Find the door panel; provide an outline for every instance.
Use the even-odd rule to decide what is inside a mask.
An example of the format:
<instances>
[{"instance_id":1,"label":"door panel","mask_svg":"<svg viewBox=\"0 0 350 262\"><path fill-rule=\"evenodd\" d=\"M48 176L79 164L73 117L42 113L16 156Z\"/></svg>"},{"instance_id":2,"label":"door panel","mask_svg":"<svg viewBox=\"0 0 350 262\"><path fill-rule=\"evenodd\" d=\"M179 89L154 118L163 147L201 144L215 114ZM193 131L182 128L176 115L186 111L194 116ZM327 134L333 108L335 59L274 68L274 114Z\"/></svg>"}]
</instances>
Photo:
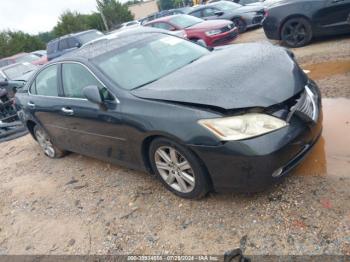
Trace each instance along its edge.
<instances>
[{"instance_id":1,"label":"door panel","mask_svg":"<svg viewBox=\"0 0 350 262\"><path fill-rule=\"evenodd\" d=\"M96 77L87 68L80 64L76 63L64 63L62 66L62 85L65 98L61 98L61 110L60 114L61 124L60 128L67 134L66 140L69 145L69 150L98 158L116 162L128 162L129 155L126 142L127 132L125 132L117 102L113 98L113 97ZM107 108L103 109L84 98L83 92L83 88L90 85L94 85L98 87L105 101Z\"/></svg>"},{"instance_id":2,"label":"door panel","mask_svg":"<svg viewBox=\"0 0 350 262\"><path fill-rule=\"evenodd\" d=\"M316 26L316 31L315 29L317 35L328 34L336 34L350 32L350 0L328 0L323 8L322 8L314 14L314 19Z\"/></svg>"},{"instance_id":3,"label":"door panel","mask_svg":"<svg viewBox=\"0 0 350 262\"><path fill-rule=\"evenodd\" d=\"M57 77L58 73L59 67L58 65L52 65L47 67L38 74L36 78L32 83L29 90L30 92L28 99L24 105L25 110L31 112L35 119L49 134L53 142L59 147L64 148L67 146L64 139L66 134L59 129L55 127L56 126L59 126L59 115L61 106L60 104L60 100L58 96L59 92L58 88L59 84L59 78ZM55 126L53 126L50 124L55 123Z\"/></svg>"}]
</instances>

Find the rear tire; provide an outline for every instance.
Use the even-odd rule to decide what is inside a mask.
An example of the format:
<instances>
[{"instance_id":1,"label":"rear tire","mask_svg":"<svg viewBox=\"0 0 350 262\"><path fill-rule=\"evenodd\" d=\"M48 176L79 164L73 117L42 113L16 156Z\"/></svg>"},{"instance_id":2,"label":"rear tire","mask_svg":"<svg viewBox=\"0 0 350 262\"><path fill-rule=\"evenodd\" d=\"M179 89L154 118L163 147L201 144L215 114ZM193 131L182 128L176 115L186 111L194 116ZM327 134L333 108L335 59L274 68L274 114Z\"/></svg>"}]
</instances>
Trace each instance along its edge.
<instances>
[{"instance_id":1,"label":"rear tire","mask_svg":"<svg viewBox=\"0 0 350 262\"><path fill-rule=\"evenodd\" d=\"M149 150L149 158L153 170L167 189L180 197L190 199L199 199L205 196L209 190L209 182L208 175L203 165L201 165L200 160L190 151L185 147L175 142L165 138L156 138L151 144Z\"/></svg>"},{"instance_id":2,"label":"rear tire","mask_svg":"<svg viewBox=\"0 0 350 262\"><path fill-rule=\"evenodd\" d=\"M45 155L49 157L50 158L60 158L67 154L67 152L58 148L52 144L51 139L45 130L37 125L34 128L34 135L36 139L43 151Z\"/></svg>"},{"instance_id":3,"label":"rear tire","mask_svg":"<svg viewBox=\"0 0 350 262\"><path fill-rule=\"evenodd\" d=\"M294 48L301 47L306 45L311 41L312 37L312 28L310 22L304 18L300 17L296 18L292 18L286 21L283 25L281 31L281 36L282 44L286 46Z\"/></svg>"}]
</instances>

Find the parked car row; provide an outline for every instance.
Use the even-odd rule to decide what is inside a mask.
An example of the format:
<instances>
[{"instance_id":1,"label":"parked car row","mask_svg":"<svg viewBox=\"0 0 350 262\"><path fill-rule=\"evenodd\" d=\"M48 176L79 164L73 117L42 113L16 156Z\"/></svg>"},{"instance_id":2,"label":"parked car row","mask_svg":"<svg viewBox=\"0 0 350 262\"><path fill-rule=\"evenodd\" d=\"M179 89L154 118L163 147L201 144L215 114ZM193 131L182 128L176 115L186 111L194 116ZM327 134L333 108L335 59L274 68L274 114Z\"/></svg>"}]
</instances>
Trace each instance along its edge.
<instances>
[{"instance_id":1,"label":"parked car row","mask_svg":"<svg viewBox=\"0 0 350 262\"><path fill-rule=\"evenodd\" d=\"M274 1L270 0L266 16L263 23L263 27L266 35L269 39L281 40L284 45L291 47L301 47L307 45L315 37L329 35L346 34L350 34L350 0L284 0Z\"/></svg>"},{"instance_id":2,"label":"parked car row","mask_svg":"<svg viewBox=\"0 0 350 262\"><path fill-rule=\"evenodd\" d=\"M42 65L46 63L47 62L46 51L42 50L38 50L31 53L26 53L24 52L16 54L12 56L0 59L0 68L6 66L17 63L26 62L36 65Z\"/></svg>"}]
</instances>

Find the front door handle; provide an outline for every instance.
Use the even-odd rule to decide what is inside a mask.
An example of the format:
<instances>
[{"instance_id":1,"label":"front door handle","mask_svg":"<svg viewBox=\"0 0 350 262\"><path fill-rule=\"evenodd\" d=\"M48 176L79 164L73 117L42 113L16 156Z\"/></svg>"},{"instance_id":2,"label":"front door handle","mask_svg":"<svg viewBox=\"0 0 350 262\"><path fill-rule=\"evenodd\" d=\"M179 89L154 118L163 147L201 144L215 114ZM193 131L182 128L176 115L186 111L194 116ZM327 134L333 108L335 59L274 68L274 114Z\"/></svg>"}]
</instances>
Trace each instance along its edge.
<instances>
[{"instance_id":1,"label":"front door handle","mask_svg":"<svg viewBox=\"0 0 350 262\"><path fill-rule=\"evenodd\" d=\"M29 101L27 104L29 108L35 109L33 108L35 108L35 104L33 102Z\"/></svg>"},{"instance_id":2,"label":"front door handle","mask_svg":"<svg viewBox=\"0 0 350 262\"><path fill-rule=\"evenodd\" d=\"M71 108L63 107L61 110L62 112L68 115L73 115L74 113L74 112Z\"/></svg>"},{"instance_id":3,"label":"front door handle","mask_svg":"<svg viewBox=\"0 0 350 262\"><path fill-rule=\"evenodd\" d=\"M343 2L345 0L332 0L332 3L336 3Z\"/></svg>"}]
</instances>

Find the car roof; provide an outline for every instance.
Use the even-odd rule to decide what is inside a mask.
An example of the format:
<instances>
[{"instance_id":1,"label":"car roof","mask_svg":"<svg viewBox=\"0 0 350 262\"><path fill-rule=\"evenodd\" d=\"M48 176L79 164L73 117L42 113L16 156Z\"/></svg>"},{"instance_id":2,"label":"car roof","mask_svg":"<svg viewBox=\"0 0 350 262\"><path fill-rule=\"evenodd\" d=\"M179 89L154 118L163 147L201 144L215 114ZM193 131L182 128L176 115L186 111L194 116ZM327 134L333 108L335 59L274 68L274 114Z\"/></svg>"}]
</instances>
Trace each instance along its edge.
<instances>
[{"instance_id":1,"label":"car roof","mask_svg":"<svg viewBox=\"0 0 350 262\"><path fill-rule=\"evenodd\" d=\"M99 31L95 29L89 29L91 30L87 30L75 33L68 34L54 39L48 42L48 44L58 41L62 39L64 39L70 37L79 36L86 33L95 31Z\"/></svg>"},{"instance_id":2,"label":"car roof","mask_svg":"<svg viewBox=\"0 0 350 262\"><path fill-rule=\"evenodd\" d=\"M121 47L129 45L136 42L141 41L146 38L153 34L163 34L172 35L171 33L161 29L157 29L144 27L135 28L122 31L115 35L115 37L109 39L105 39L105 41L97 41L88 45L82 47L72 52L67 53L62 56L58 58L52 61L77 60L89 60L94 58L98 56Z\"/></svg>"},{"instance_id":3,"label":"car roof","mask_svg":"<svg viewBox=\"0 0 350 262\"><path fill-rule=\"evenodd\" d=\"M159 18L158 18L146 23L145 25L150 24L157 22L168 22L171 18L179 16L183 16L186 14L176 14L174 15L167 16Z\"/></svg>"}]
</instances>

